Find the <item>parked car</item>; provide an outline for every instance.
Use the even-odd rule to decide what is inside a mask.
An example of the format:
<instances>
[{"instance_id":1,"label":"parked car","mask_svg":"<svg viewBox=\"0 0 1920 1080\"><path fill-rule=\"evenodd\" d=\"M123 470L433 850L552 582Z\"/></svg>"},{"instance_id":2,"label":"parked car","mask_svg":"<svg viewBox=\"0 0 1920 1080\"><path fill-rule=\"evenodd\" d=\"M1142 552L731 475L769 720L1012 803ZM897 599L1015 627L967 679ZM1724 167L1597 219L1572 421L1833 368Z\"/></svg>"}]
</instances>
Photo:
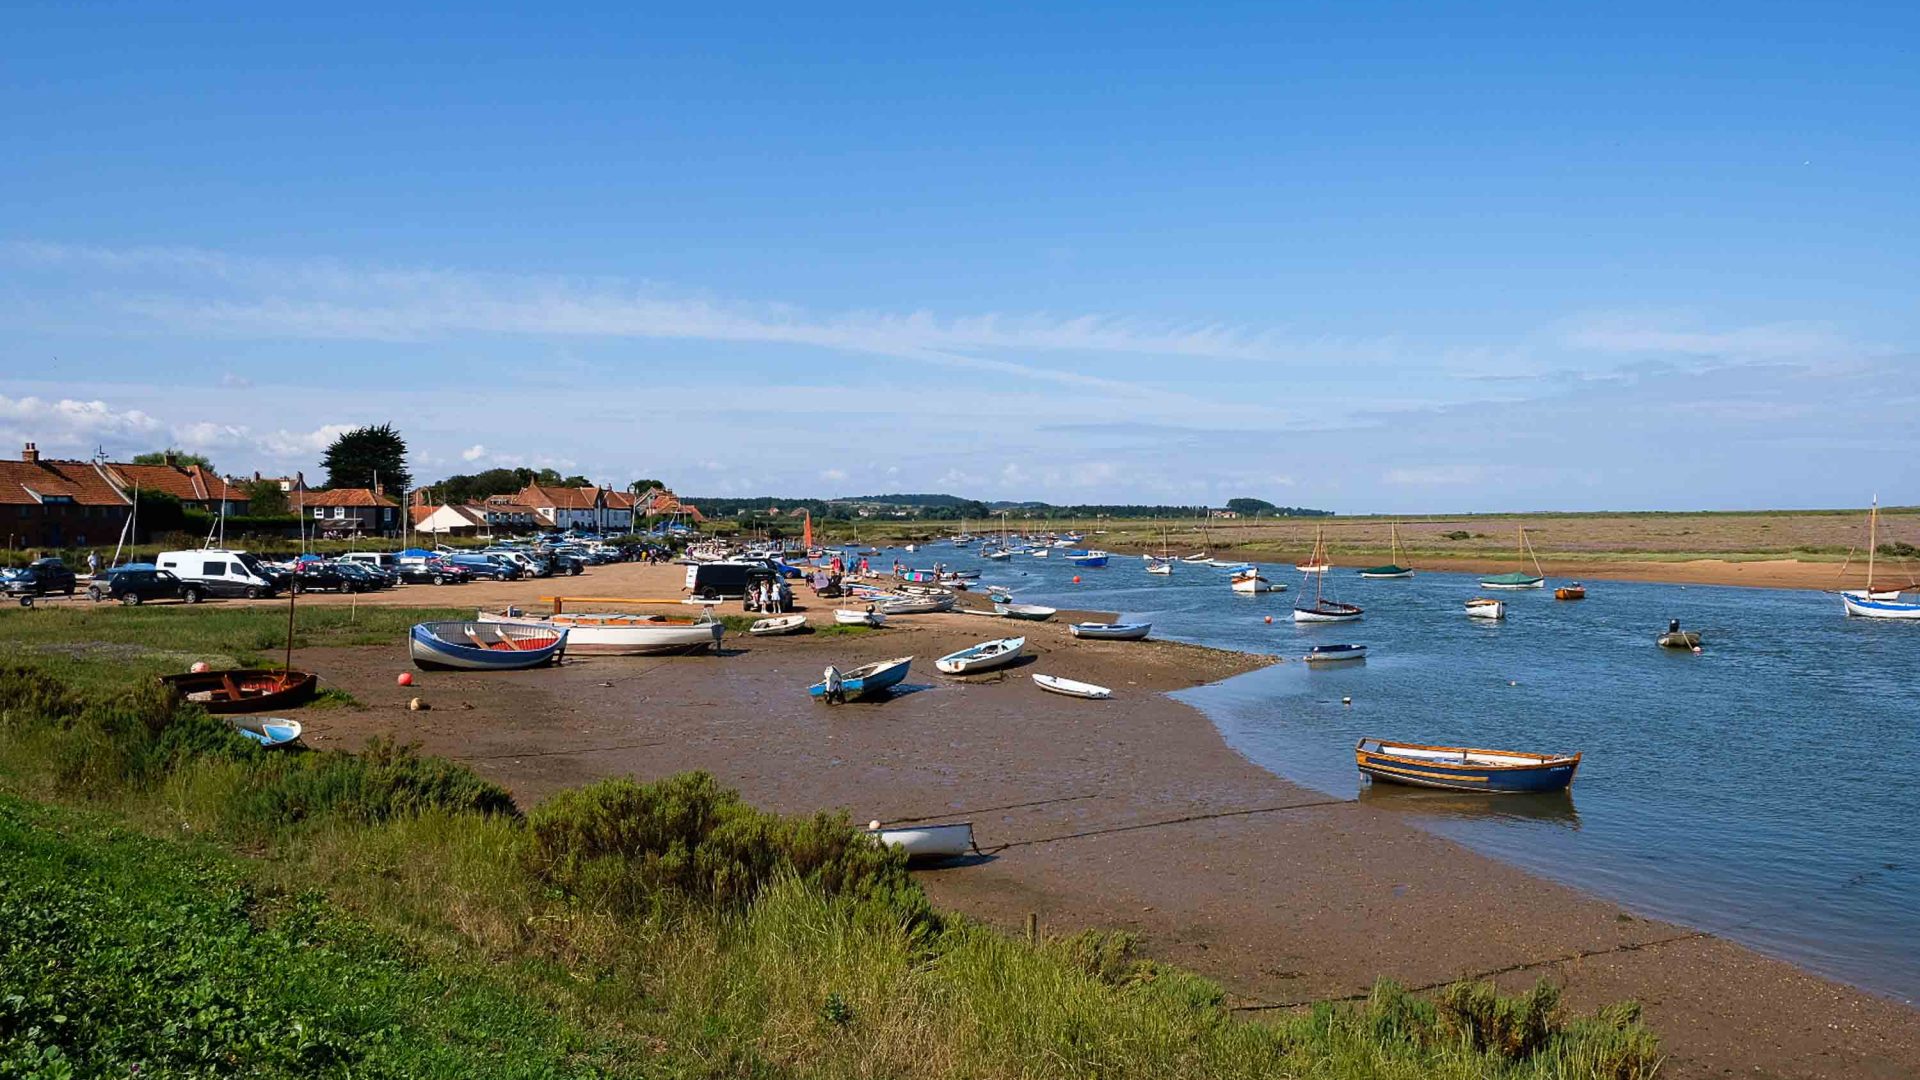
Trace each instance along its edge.
<instances>
[{"instance_id":1,"label":"parked car","mask_svg":"<svg viewBox=\"0 0 1920 1080\"><path fill-rule=\"evenodd\" d=\"M292 587L295 592L322 591L345 592L358 591L353 579L345 575L332 564L319 560L307 560L296 563L293 570Z\"/></svg>"},{"instance_id":2,"label":"parked car","mask_svg":"<svg viewBox=\"0 0 1920 1080\"><path fill-rule=\"evenodd\" d=\"M345 578L348 583L347 591L360 592L370 592L389 587L393 582L381 571L361 563L336 560L328 564L333 571Z\"/></svg>"},{"instance_id":3,"label":"parked car","mask_svg":"<svg viewBox=\"0 0 1920 1080\"><path fill-rule=\"evenodd\" d=\"M181 599L190 604L200 603L206 596L206 587L198 582L184 582L172 573L150 564L127 564L107 570L89 586L88 595L94 602L117 600L129 606L137 606L151 599Z\"/></svg>"},{"instance_id":4,"label":"parked car","mask_svg":"<svg viewBox=\"0 0 1920 1080\"><path fill-rule=\"evenodd\" d=\"M402 563L397 569L400 580L407 583L428 583L436 585L467 583L476 575L468 568L443 558L432 558L424 560L412 560Z\"/></svg>"},{"instance_id":5,"label":"parked car","mask_svg":"<svg viewBox=\"0 0 1920 1080\"><path fill-rule=\"evenodd\" d=\"M72 596L77 588L77 575L58 558L45 558L34 561L24 568L7 576L3 586L9 594L19 596L40 596L57 592Z\"/></svg>"},{"instance_id":6,"label":"parked car","mask_svg":"<svg viewBox=\"0 0 1920 1080\"><path fill-rule=\"evenodd\" d=\"M464 569L476 577L507 581L518 580L523 575L519 566L510 562L479 553L459 553L447 557L447 562Z\"/></svg>"}]
</instances>

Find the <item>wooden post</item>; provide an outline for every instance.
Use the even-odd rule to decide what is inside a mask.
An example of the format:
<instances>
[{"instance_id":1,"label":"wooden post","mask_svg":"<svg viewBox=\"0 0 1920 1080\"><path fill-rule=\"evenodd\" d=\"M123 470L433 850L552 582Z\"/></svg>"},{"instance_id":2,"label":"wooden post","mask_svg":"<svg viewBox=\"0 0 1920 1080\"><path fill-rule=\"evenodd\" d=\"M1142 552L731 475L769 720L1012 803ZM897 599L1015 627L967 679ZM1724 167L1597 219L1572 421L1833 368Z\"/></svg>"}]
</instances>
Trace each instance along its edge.
<instances>
[{"instance_id":1,"label":"wooden post","mask_svg":"<svg viewBox=\"0 0 1920 1080\"><path fill-rule=\"evenodd\" d=\"M1038 917L1036 912L1029 912L1026 917L1026 937L1029 945L1038 945Z\"/></svg>"}]
</instances>

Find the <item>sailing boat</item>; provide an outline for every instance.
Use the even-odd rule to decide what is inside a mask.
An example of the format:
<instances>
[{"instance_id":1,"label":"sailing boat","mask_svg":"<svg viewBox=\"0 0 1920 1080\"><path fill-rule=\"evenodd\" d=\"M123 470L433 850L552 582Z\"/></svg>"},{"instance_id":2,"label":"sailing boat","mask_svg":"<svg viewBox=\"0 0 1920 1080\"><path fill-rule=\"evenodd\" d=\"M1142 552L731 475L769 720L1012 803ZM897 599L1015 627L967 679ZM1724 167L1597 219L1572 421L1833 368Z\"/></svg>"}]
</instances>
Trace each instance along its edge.
<instances>
[{"instance_id":1,"label":"sailing boat","mask_svg":"<svg viewBox=\"0 0 1920 1080\"><path fill-rule=\"evenodd\" d=\"M1325 595L1325 586L1328 576L1323 569L1330 564L1326 555L1324 541L1317 530L1315 548L1307 563L1302 565L1302 572L1312 578L1314 583L1314 602L1307 606L1296 606L1292 615L1296 623L1314 623L1345 622L1360 619L1364 610L1355 605L1338 602ZM1307 567L1320 567L1316 571Z\"/></svg>"},{"instance_id":2,"label":"sailing boat","mask_svg":"<svg viewBox=\"0 0 1920 1080\"><path fill-rule=\"evenodd\" d=\"M1513 572L1485 577L1480 580L1480 584L1483 588L1509 590L1536 589L1544 588L1544 575L1527 539L1525 528L1519 527L1519 550L1522 557L1531 560L1535 571L1532 576L1522 572Z\"/></svg>"},{"instance_id":3,"label":"sailing boat","mask_svg":"<svg viewBox=\"0 0 1920 1080\"><path fill-rule=\"evenodd\" d=\"M1305 563L1296 564L1295 569L1304 574L1325 574L1330 568L1330 564L1326 560L1323 549L1322 534L1320 529L1316 527L1316 541L1313 553Z\"/></svg>"},{"instance_id":4,"label":"sailing boat","mask_svg":"<svg viewBox=\"0 0 1920 1080\"><path fill-rule=\"evenodd\" d=\"M1167 576L1172 574L1173 561L1170 555L1166 529L1162 527L1163 540L1161 554L1157 557L1150 555L1146 555L1146 573Z\"/></svg>"},{"instance_id":5,"label":"sailing boat","mask_svg":"<svg viewBox=\"0 0 1920 1080\"><path fill-rule=\"evenodd\" d=\"M1869 518L1868 568L1866 588L1861 590L1842 590L1841 596L1846 614L1850 616L1889 619L1920 619L1920 603L1901 602L1897 599L1898 593L1886 598L1886 590L1876 593L1873 583L1877 542L1877 496L1870 509Z\"/></svg>"},{"instance_id":6,"label":"sailing boat","mask_svg":"<svg viewBox=\"0 0 1920 1080\"><path fill-rule=\"evenodd\" d=\"M1401 552L1397 534L1397 523L1391 523L1391 560L1389 564L1364 569L1360 571L1360 576L1364 578L1384 579L1409 578L1413 577L1413 570L1400 564Z\"/></svg>"}]
</instances>

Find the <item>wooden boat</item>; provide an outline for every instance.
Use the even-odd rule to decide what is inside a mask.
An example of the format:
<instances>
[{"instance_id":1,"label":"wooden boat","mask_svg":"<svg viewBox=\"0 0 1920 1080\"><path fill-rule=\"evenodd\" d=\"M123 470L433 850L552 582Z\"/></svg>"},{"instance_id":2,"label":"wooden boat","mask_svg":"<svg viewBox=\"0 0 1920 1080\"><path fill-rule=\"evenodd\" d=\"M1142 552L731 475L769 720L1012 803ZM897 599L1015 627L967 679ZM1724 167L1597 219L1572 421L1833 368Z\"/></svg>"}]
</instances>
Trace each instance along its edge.
<instances>
[{"instance_id":1,"label":"wooden boat","mask_svg":"<svg viewBox=\"0 0 1920 1080\"><path fill-rule=\"evenodd\" d=\"M1271 582L1254 570L1250 569L1233 575L1231 581L1231 590L1237 593L1251 595L1283 592L1288 587L1284 584Z\"/></svg>"},{"instance_id":2,"label":"wooden boat","mask_svg":"<svg viewBox=\"0 0 1920 1080\"><path fill-rule=\"evenodd\" d=\"M1559 755L1391 742L1363 737L1355 746L1358 769L1372 780L1451 790L1500 793L1563 791L1572 783L1582 755Z\"/></svg>"},{"instance_id":3,"label":"wooden boat","mask_svg":"<svg viewBox=\"0 0 1920 1080\"><path fill-rule=\"evenodd\" d=\"M235 717L227 721L238 733L269 749L281 748L296 742L303 732L303 725L297 720L274 717Z\"/></svg>"},{"instance_id":4,"label":"wooden boat","mask_svg":"<svg viewBox=\"0 0 1920 1080\"><path fill-rule=\"evenodd\" d=\"M961 822L887 828L869 828L869 834L880 844L904 849L910 861L958 858L976 850L971 822Z\"/></svg>"},{"instance_id":5,"label":"wooden boat","mask_svg":"<svg viewBox=\"0 0 1920 1080\"><path fill-rule=\"evenodd\" d=\"M1535 573L1530 575L1523 572L1514 572L1484 577L1479 582L1483 588L1505 590L1544 589L1544 574L1526 536L1526 531L1523 525L1519 530L1519 548L1522 558L1531 560Z\"/></svg>"},{"instance_id":6,"label":"wooden boat","mask_svg":"<svg viewBox=\"0 0 1920 1080\"><path fill-rule=\"evenodd\" d=\"M718 648L726 626L706 613L696 617L622 613L562 613L545 616L522 614L510 607L506 612L478 611L477 620L482 623L518 627L529 630L566 631L568 651L578 654L632 656L690 654Z\"/></svg>"},{"instance_id":7,"label":"wooden boat","mask_svg":"<svg viewBox=\"0 0 1920 1080\"><path fill-rule=\"evenodd\" d=\"M1390 524L1391 534L1390 563L1383 565L1364 569L1359 572L1361 577L1375 579L1395 579L1412 578L1414 571L1400 563L1401 553L1397 535L1397 523Z\"/></svg>"},{"instance_id":8,"label":"wooden boat","mask_svg":"<svg viewBox=\"0 0 1920 1080\"><path fill-rule=\"evenodd\" d=\"M1108 552L1097 550L1088 550L1076 551L1070 550L1065 553L1070 562L1077 566L1094 568L1105 567L1108 563L1111 557Z\"/></svg>"},{"instance_id":9,"label":"wooden boat","mask_svg":"<svg viewBox=\"0 0 1920 1080\"><path fill-rule=\"evenodd\" d=\"M1505 602L1493 598L1477 597L1464 602L1465 611L1468 617L1495 620L1505 618Z\"/></svg>"},{"instance_id":10,"label":"wooden boat","mask_svg":"<svg viewBox=\"0 0 1920 1080\"><path fill-rule=\"evenodd\" d=\"M1060 695L1090 700L1109 699L1113 692L1108 688L1094 684L1069 680L1050 675L1036 674L1031 677L1035 684L1042 690Z\"/></svg>"},{"instance_id":11,"label":"wooden boat","mask_svg":"<svg viewBox=\"0 0 1920 1080\"><path fill-rule=\"evenodd\" d=\"M1151 623L1088 623L1073 623L1069 627L1070 635L1076 638L1103 640L1141 640L1147 637L1151 629Z\"/></svg>"},{"instance_id":12,"label":"wooden boat","mask_svg":"<svg viewBox=\"0 0 1920 1080\"><path fill-rule=\"evenodd\" d=\"M832 667L827 669L827 677L809 687L809 694L813 697L827 700L831 703L838 700L856 700L875 697L885 693L904 680L909 671L913 657L908 656L869 663L843 673Z\"/></svg>"},{"instance_id":13,"label":"wooden boat","mask_svg":"<svg viewBox=\"0 0 1920 1080\"><path fill-rule=\"evenodd\" d=\"M1905 620L1920 619L1920 603L1903 602L1899 600L1900 590L1876 590L1873 584L1877 543L1877 496L1869 511L1868 567L1866 588L1859 590L1845 590L1840 593L1846 615L1854 617Z\"/></svg>"},{"instance_id":14,"label":"wooden boat","mask_svg":"<svg viewBox=\"0 0 1920 1080\"><path fill-rule=\"evenodd\" d=\"M1656 639L1656 643L1663 648L1692 651L1702 648L1702 635L1697 631L1688 631L1671 628Z\"/></svg>"},{"instance_id":15,"label":"wooden boat","mask_svg":"<svg viewBox=\"0 0 1920 1080\"><path fill-rule=\"evenodd\" d=\"M1556 588L1554 593L1555 599L1563 601L1582 600L1586 599L1586 590L1582 584L1575 582L1569 585Z\"/></svg>"},{"instance_id":16,"label":"wooden boat","mask_svg":"<svg viewBox=\"0 0 1920 1080\"><path fill-rule=\"evenodd\" d=\"M1309 663L1321 663L1364 660L1367 654L1367 646L1363 644L1330 644L1314 646L1302 659Z\"/></svg>"},{"instance_id":17,"label":"wooden boat","mask_svg":"<svg viewBox=\"0 0 1920 1080\"><path fill-rule=\"evenodd\" d=\"M806 615L794 614L756 620L749 628L748 633L755 636L776 636L796 633L806 628L807 624Z\"/></svg>"},{"instance_id":18,"label":"wooden boat","mask_svg":"<svg viewBox=\"0 0 1920 1080\"><path fill-rule=\"evenodd\" d=\"M1155 560L1150 558L1146 566L1146 573L1165 576L1170 576L1173 571L1173 565L1171 561Z\"/></svg>"},{"instance_id":19,"label":"wooden boat","mask_svg":"<svg viewBox=\"0 0 1920 1080\"><path fill-rule=\"evenodd\" d=\"M416 624L410 632L409 647L414 664L424 669L488 670L518 670L558 662L563 656L569 632L562 628L501 623L448 621Z\"/></svg>"},{"instance_id":20,"label":"wooden boat","mask_svg":"<svg viewBox=\"0 0 1920 1080\"><path fill-rule=\"evenodd\" d=\"M942 673L956 675L971 674L1000 668L1012 663L1020 656L1026 646L1026 637L1013 637L984 642L942 657L936 661L936 668Z\"/></svg>"},{"instance_id":21,"label":"wooden boat","mask_svg":"<svg viewBox=\"0 0 1920 1080\"><path fill-rule=\"evenodd\" d=\"M1354 621L1363 616L1363 609L1356 605L1339 602L1326 595L1327 574L1324 569L1331 564L1326 554L1324 541L1317 531L1315 550L1306 565L1305 574L1313 580L1315 593L1313 603L1295 606L1293 618L1296 623L1326 623Z\"/></svg>"},{"instance_id":22,"label":"wooden boat","mask_svg":"<svg viewBox=\"0 0 1920 1080\"><path fill-rule=\"evenodd\" d=\"M886 613L873 609L864 610L836 609L834 613L836 625L859 625L877 628L884 626L887 619Z\"/></svg>"},{"instance_id":23,"label":"wooden boat","mask_svg":"<svg viewBox=\"0 0 1920 1080\"><path fill-rule=\"evenodd\" d=\"M1031 621L1045 621L1050 619L1056 614L1058 609L1044 606L1003 602L996 602L994 610L999 615L1009 618Z\"/></svg>"},{"instance_id":24,"label":"wooden boat","mask_svg":"<svg viewBox=\"0 0 1920 1080\"><path fill-rule=\"evenodd\" d=\"M207 712L217 714L248 713L295 707L311 699L317 691L317 676L308 672L289 669L266 670L248 669L234 669L161 676L161 682L176 689L184 699L201 705Z\"/></svg>"}]
</instances>

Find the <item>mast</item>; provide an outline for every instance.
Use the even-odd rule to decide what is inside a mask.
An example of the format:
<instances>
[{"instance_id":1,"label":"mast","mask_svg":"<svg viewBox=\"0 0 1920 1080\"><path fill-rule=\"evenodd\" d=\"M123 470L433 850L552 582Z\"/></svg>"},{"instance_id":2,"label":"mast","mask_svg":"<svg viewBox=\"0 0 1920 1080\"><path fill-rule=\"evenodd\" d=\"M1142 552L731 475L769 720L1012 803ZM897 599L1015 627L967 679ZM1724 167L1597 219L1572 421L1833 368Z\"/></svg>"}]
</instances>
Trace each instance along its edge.
<instances>
[{"instance_id":1,"label":"mast","mask_svg":"<svg viewBox=\"0 0 1920 1080\"><path fill-rule=\"evenodd\" d=\"M1867 583L1866 590L1868 599L1872 599L1872 592L1875 558L1875 549L1877 545L1877 492L1870 507L1869 526L1869 541Z\"/></svg>"}]
</instances>

